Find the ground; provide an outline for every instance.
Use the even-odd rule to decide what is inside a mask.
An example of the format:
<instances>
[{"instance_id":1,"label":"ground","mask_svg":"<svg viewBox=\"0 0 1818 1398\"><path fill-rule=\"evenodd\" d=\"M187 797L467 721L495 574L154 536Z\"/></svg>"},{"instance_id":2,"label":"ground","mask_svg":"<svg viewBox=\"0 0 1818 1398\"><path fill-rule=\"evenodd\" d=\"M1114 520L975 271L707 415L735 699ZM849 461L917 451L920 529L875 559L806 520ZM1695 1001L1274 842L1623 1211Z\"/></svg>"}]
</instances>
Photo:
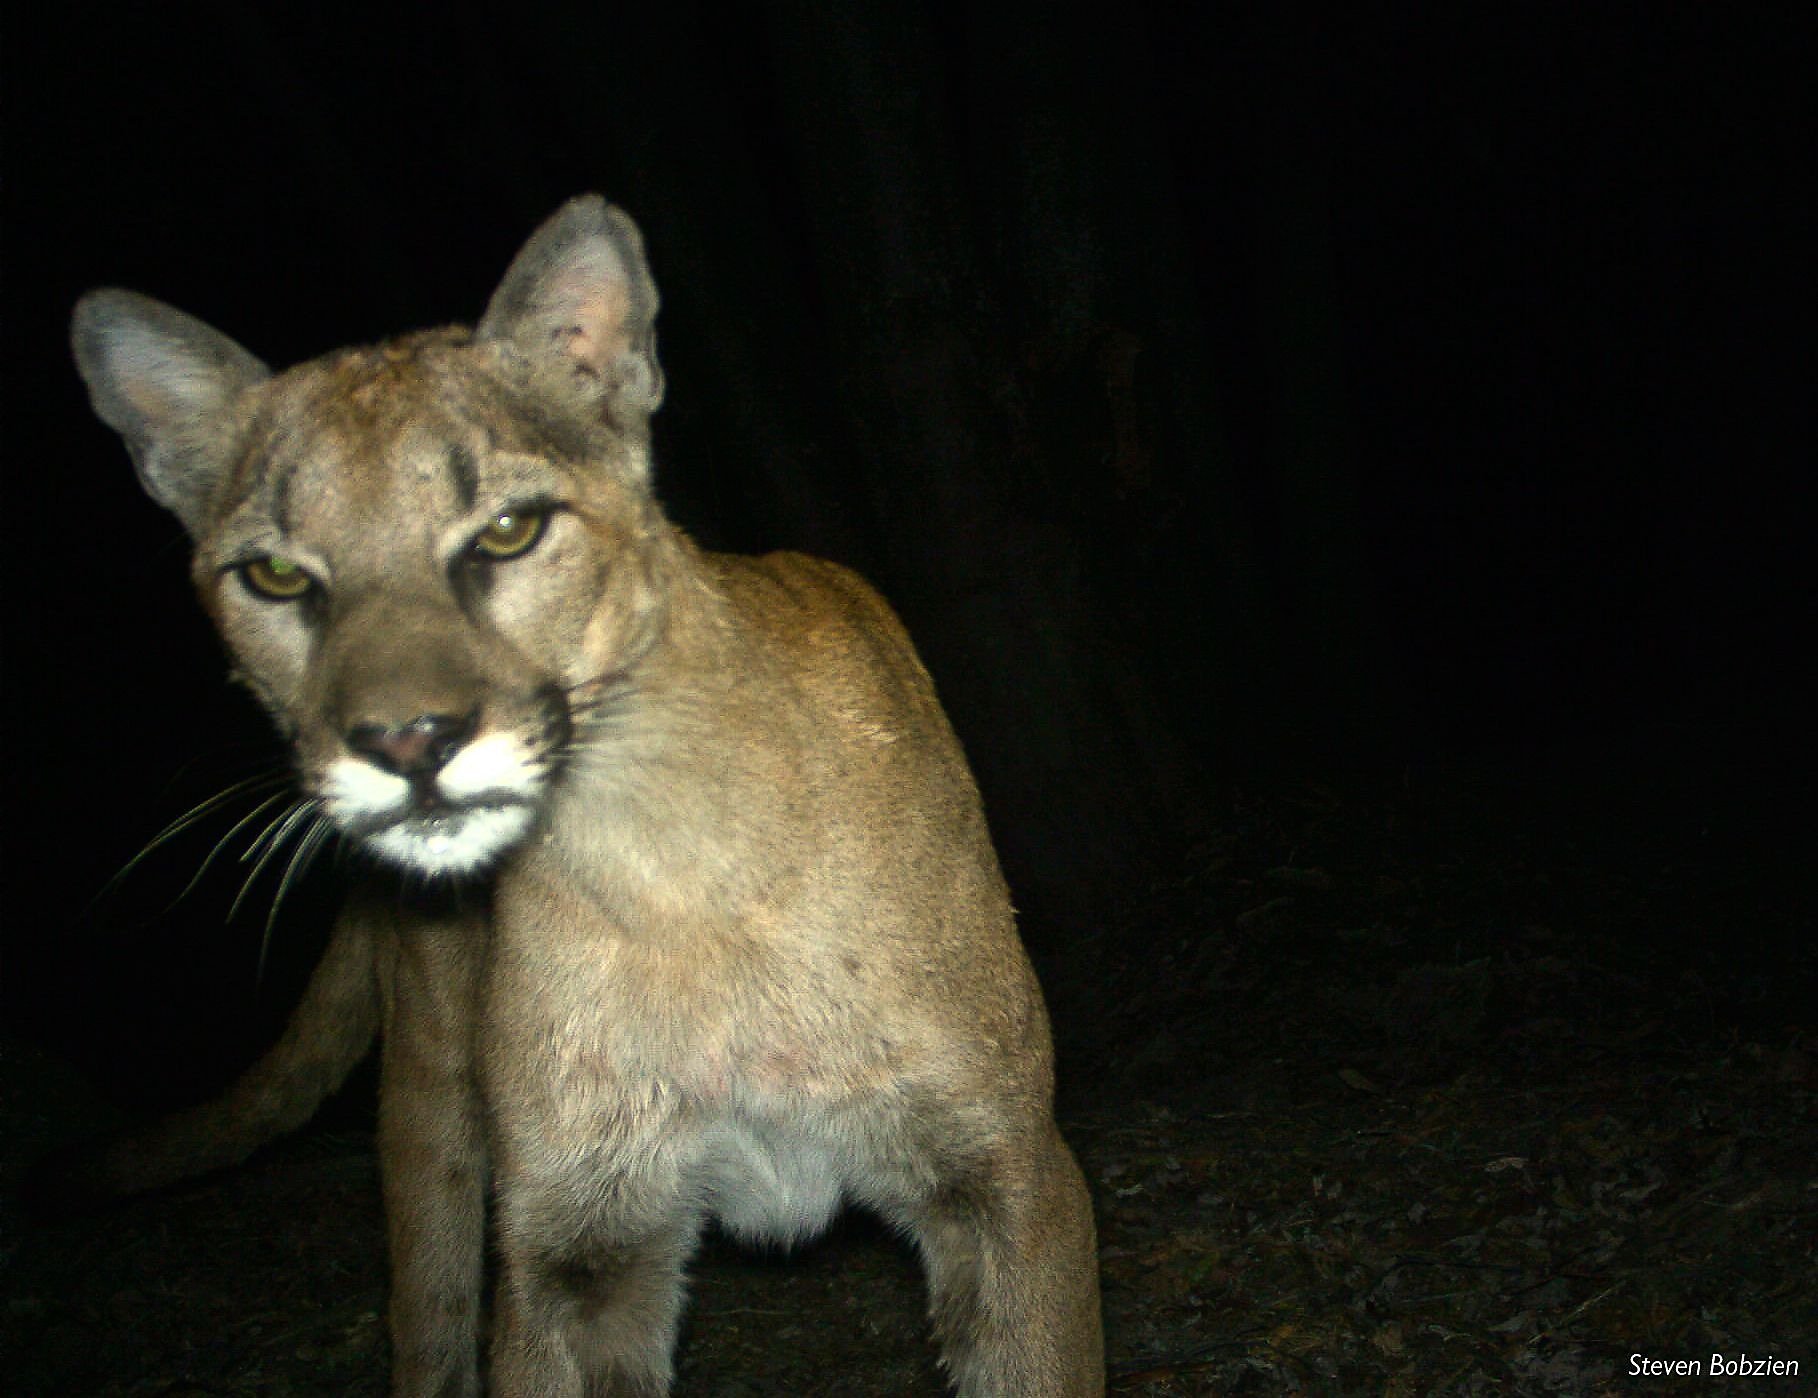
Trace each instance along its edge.
<instances>
[{"instance_id":1,"label":"ground","mask_svg":"<svg viewBox=\"0 0 1818 1398\"><path fill-rule=\"evenodd\" d=\"M1810 1037L1814 972L1795 837L1749 800L1749 773L1667 780L1650 761L1561 762L1424 773L1342 787L1303 783L1222 795L1188 857L1129 889L1085 956L1043 956L1063 1049L1062 1123L1091 1181L1098 1212L1112 1394L1593 1394L1682 1389L1634 1374L1644 1361L1795 1361L1799 1376L1761 1379L1755 1393L1818 1391L1818 1045ZM8 1214L0 1345L9 1394L172 1397L384 1394L383 1248L372 1144L357 1109L271 1149L246 1167L94 1216L25 1224ZM857 1218L792 1259L760 1258L714 1242L698 1262L677 1390L681 1396L939 1394L913 1259L884 1229ZM81 1090L29 1053L11 1051L4 1080L21 1127L8 1156L81 1129Z\"/></svg>"}]
</instances>

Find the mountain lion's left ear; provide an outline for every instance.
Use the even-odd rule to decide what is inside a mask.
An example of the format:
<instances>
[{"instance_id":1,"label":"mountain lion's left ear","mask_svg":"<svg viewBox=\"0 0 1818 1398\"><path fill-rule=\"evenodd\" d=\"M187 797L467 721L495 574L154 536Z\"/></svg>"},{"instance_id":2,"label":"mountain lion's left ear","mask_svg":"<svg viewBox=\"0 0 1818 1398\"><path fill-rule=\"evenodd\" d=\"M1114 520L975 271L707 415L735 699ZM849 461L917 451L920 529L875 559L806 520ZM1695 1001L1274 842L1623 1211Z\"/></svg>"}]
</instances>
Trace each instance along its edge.
<instances>
[{"instance_id":1,"label":"mountain lion's left ear","mask_svg":"<svg viewBox=\"0 0 1818 1398\"><path fill-rule=\"evenodd\" d=\"M646 263L641 236L631 218L596 194L572 199L539 228L512 263L478 327L480 338L508 342L534 361L568 369L581 393L593 400L622 427L640 427L661 402L665 380L656 355L654 322L659 298Z\"/></svg>"}]
</instances>

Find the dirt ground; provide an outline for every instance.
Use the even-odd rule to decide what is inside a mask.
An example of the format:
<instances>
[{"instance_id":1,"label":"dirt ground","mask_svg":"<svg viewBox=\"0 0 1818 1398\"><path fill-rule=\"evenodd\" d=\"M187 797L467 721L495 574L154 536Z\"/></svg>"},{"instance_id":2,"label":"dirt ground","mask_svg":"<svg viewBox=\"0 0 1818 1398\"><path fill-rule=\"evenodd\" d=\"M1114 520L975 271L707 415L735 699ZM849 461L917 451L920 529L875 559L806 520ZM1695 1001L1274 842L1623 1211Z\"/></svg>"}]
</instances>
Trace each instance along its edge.
<instances>
[{"instance_id":1,"label":"dirt ground","mask_svg":"<svg viewBox=\"0 0 1818 1398\"><path fill-rule=\"evenodd\" d=\"M1666 779L1650 761L1619 756L1504 774L1424 773L1343 790L1311 784L1223 796L1187 858L1131 887L1116 920L1047 973L1063 1054L1062 1118L1097 1200L1113 1394L1524 1395L1694 1391L1689 1380L1635 1377L1638 1361L1794 1362L1799 1375L1757 1379L1749 1392L1818 1392L1818 1064L1806 854L1775 811L1749 802L1750 772ZM384 1394L383 1249L372 1142L357 1104L236 1170L96 1216L42 1223L6 1214L0 1352L7 1394L166 1397ZM913 1258L885 1230L859 1217L791 1259L755 1257L714 1241L698 1261L677 1389L681 1396L939 1394ZM11 1176L32 1151L93 1129L86 1089L41 1056L13 1048L6 1058Z\"/></svg>"}]
</instances>

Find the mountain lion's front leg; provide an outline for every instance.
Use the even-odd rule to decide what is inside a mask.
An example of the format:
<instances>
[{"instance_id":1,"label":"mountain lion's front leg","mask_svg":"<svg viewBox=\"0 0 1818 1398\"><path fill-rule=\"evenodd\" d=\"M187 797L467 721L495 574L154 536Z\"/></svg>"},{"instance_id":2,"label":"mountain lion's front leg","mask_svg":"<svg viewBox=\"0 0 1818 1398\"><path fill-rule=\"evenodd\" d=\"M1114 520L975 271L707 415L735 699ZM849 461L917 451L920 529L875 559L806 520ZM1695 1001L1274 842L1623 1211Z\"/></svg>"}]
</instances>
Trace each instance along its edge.
<instances>
[{"instance_id":1,"label":"mountain lion's front leg","mask_svg":"<svg viewBox=\"0 0 1818 1398\"><path fill-rule=\"evenodd\" d=\"M484 1258L487 1175L482 1114L474 1072L472 1039L478 1004L477 980L488 932L484 915L474 911L435 919L386 908L381 915L400 919L394 954L382 968L386 1019L381 1068L379 1141L392 1270L389 1312L393 1359L391 1391L395 1398L479 1398L478 1331Z\"/></svg>"},{"instance_id":2,"label":"mountain lion's front leg","mask_svg":"<svg viewBox=\"0 0 1818 1398\"><path fill-rule=\"evenodd\" d=\"M943 1358L962 1398L1098 1398L1105 1390L1095 1234L1089 1197L1077 1164L1051 1123L1044 1121L1028 1140L1014 1143L986 1169L970 1169L949 1179L910 1222L927 1270L933 1320Z\"/></svg>"},{"instance_id":3,"label":"mountain lion's front leg","mask_svg":"<svg viewBox=\"0 0 1818 1398\"><path fill-rule=\"evenodd\" d=\"M699 1222L685 1217L631 1239L577 1226L575 1218L562 1216L558 1189L538 1194L508 1188L501 1205L500 1248L503 1256L492 1351L492 1391L507 1398L659 1398L669 1392L683 1293L683 1271L698 1239Z\"/></svg>"}]
</instances>

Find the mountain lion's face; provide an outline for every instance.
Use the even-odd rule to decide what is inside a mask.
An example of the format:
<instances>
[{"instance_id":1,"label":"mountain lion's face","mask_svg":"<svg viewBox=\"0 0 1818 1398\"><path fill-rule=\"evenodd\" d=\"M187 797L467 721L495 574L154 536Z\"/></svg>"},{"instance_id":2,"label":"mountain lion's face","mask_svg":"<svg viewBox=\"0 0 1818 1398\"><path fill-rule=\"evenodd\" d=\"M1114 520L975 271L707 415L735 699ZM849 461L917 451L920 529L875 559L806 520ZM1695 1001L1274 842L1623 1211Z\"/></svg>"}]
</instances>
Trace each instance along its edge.
<instances>
[{"instance_id":1,"label":"mountain lion's face","mask_svg":"<svg viewBox=\"0 0 1818 1398\"><path fill-rule=\"evenodd\" d=\"M194 578L237 659L239 672L292 736L304 784L337 826L386 858L430 874L482 869L527 832L574 736L635 684L634 666L657 618L636 545L651 503L638 483L640 443L625 443L533 411L513 380L509 355L444 332L341 355L295 369L249 392L222 507L198 543Z\"/></svg>"},{"instance_id":2,"label":"mountain lion's face","mask_svg":"<svg viewBox=\"0 0 1818 1398\"><path fill-rule=\"evenodd\" d=\"M648 575L665 528L649 490L648 419L663 397L653 326L658 302L634 224L596 199L578 199L545 225L519 255L475 331L438 330L327 356L278 375L221 332L146 296L108 289L84 297L73 319L74 350L98 414L123 436L146 490L180 518L195 544L194 579L248 683L293 740L303 783L341 830L393 862L433 875L482 869L530 831L567 756L622 729L640 658L660 629L659 594Z\"/></svg>"}]
</instances>

